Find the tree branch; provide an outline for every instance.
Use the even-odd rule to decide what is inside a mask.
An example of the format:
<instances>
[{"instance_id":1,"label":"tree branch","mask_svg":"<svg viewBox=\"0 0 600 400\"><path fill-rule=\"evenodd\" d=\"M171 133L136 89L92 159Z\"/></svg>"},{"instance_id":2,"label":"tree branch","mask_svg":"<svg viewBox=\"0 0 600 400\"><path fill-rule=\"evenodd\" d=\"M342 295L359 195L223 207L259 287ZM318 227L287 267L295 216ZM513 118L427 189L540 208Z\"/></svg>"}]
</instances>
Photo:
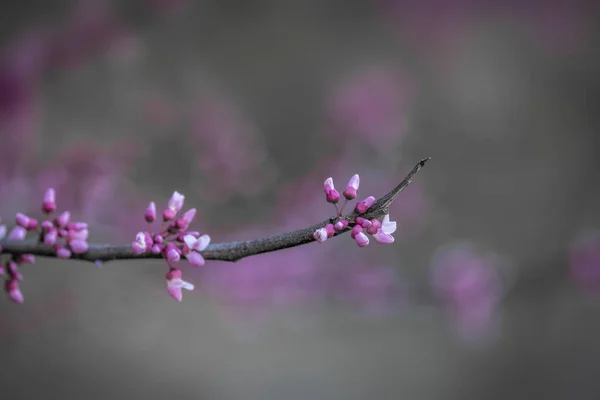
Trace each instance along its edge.
<instances>
[{"instance_id":1,"label":"tree branch","mask_svg":"<svg viewBox=\"0 0 600 400\"><path fill-rule=\"evenodd\" d=\"M290 248L315 241L313 234L316 230L336 220L336 218L329 218L317 224L295 231L252 240L210 244L202 253L205 260L218 260L234 262L249 256ZM104 262L114 260L141 259L158 259L163 258L162 254L145 253L138 255L134 253L131 244L120 245L102 244L89 244L88 252L80 254L74 254L69 258L94 262L99 261ZM359 215L365 219L380 218L389 213L389 208L399 195L411 182L413 177L425 164L431 157L420 160L399 185L377 200L364 214ZM1 253L14 255L31 254L44 257L57 257L53 247L41 244L33 240L15 240L5 239L0 241ZM339 219L354 220L359 214L353 211ZM352 229L350 224L344 231L335 232L335 237Z\"/></svg>"}]
</instances>

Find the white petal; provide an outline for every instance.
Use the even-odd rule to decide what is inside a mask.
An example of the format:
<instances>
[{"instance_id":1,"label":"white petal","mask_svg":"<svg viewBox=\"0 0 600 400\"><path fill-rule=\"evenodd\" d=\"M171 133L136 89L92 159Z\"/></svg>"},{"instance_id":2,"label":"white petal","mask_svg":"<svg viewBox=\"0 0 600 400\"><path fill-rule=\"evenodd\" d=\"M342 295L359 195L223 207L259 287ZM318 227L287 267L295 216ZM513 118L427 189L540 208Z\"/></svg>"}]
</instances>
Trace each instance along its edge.
<instances>
[{"instance_id":1,"label":"white petal","mask_svg":"<svg viewBox=\"0 0 600 400\"><path fill-rule=\"evenodd\" d=\"M183 239L186 245L191 249L193 249L195 244L196 244L197 240L193 235L185 235Z\"/></svg>"},{"instance_id":2,"label":"white petal","mask_svg":"<svg viewBox=\"0 0 600 400\"><path fill-rule=\"evenodd\" d=\"M186 281L182 281L182 286L180 286L184 289L189 290L189 291L194 290L194 285Z\"/></svg>"},{"instance_id":3,"label":"white petal","mask_svg":"<svg viewBox=\"0 0 600 400\"><path fill-rule=\"evenodd\" d=\"M170 280L167 280L167 285L170 287L179 288L183 287L184 283L185 283L183 280L179 279L174 279Z\"/></svg>"},{"instance_id":4,"label":"white petal","mask_svg":"<svg viewBox=\"0 0 600 400\"><path fill-rule=\"evenodd\" d=\"M201 236L200 236L194 246L195 246L194 249L198 251L202 251L206 249L210 243L211 239L209 235L205 234Z\"/></svg>"},{"instance_id":5,"label":"white petal","mask_svg":"<svg viewBox=\"0 0 600 400\"><path fill-rule=\"evenodd\" d=\"M145 234L142 232L138 232L136 236L136 242L141 244L145 246Z\"/></svg>"},{"instance_id":6,"label":"white petal","mask_svg":"<svg viewBox=\"0 0 600 400\"><path fill-rule=\"evenodd\" d=\"M390 221L389 216L389 214L386 214L383 219L382 222L382 227L380 228L383 233L387 234L391 234L395 232L397 227L396 221Z\"/></svg>"},{"instance_id":7,"label":"white petal","mask_svg":"<svg viewBox=\"0 0 600 400\"><path fill-rule=\"evenodd\" d=\"M385 244L389 244L393 243L395 239L392 235L384 233L380 228L375 235L373 235L378 243Z\"/></svg>"}]
</instances>

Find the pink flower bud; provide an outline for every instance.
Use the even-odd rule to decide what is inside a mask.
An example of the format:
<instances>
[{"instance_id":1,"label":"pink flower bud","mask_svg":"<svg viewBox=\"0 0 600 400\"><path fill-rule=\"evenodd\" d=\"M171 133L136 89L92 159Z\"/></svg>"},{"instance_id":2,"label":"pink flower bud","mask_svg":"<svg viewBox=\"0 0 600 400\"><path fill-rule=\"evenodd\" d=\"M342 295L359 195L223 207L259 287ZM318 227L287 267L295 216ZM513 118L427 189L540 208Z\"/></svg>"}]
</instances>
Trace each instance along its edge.
<instances>
[{"instance_id":1,"label":"pink flower bud","mask_svg":"<svg viewBox=\"0 0 600 400\"><path fill-rule=\"evenodd\" d=\"M180 269L176 268L170 268L169 272L165 275L165 276L167 280L180 279L182 276L182 272Z\"/></svg>"},{"instance_id":2,"label":"pink flower bud","mask_svg":"<svg viewBox=\"0 0 600 400\"><path fill-rule=\"evenodd\" d=\"M135 240L132 244L132 248L135 254L138 255L142 254L142 253L146 252L147 248L146 239L146 232L138 232Z\"/></svg>"},{"instance_id":3,"label":"pink flower bud","mask_svg":"<svg viewBox=\"0 0 600 400\"><path fill-rule=\"evenodd\" d=\"M343 193L344 197L349 200L355 199L357 194L357 189L358 191L360 181L359 176L360 175L356 174L355 175L351 177L346 188Z\"/></svg>"},{"instance_id":4,"label":"pink flower bud","mask_svg":"<svg viewBox=\"0 0 600 400\"><path fill-rule=\"evenodd\" d=\"M325 194L326 194L332 190L334 190L335 189L332 177L328 177L324 182L324 190Z\"/></svg>"},{"instance_id":5,"label":"pink flower bud","mask_svg":"<svg viewBox=\"0 0 600 400\"><path fill-rule=\"evenodd\" d=\"M374 235L379 229L382 225L380 220L379 222L379 220L374 218L369 221L373 224L367 229L367 233Z\"/></svg>"},{"instance_id":6,"label":"pink flower bud","mask_svg":"<svg viewBox=\"0 0 600 400\"><path fill-rule=\"evenodd\" d=\"M359 232L354 238L356 242L359 247L364 247L368 245L369 243L369 239L365 233L363 232Z\"/></svg>"},{"instance_id":7,"label":"pink flower bud","mask_svg":"<svg viewBox=\"0 0 600 400\"><path fill-rule=\"evenodd\" d=\"M362 217L357 217L356 219L356 223L360 225L364 228L369 228L372 224L372 222Z\"/></svg>"},{"instance_id":8,"label":"pink flower bud","mask_svg":"<svg viewBox=\"0 0 600 400\"><path fill-rule=\"evenodd\" d=\"M156 244L162 244L164 240L163 236L159 234L155 234L153 238L153 242Z\"/></svg>"},{"instance_id":9,"label":"pink flower bud","mask_svg":"<svg viewBox=\"0 0 600 400\"><path fill-rule=\"evenodd\" d=\"M333 182L333 179L330 177L325 180L324 185L324 189L326 196L326 200L331 203L336 203L339 201L340 197L339 193L335 190Z\"/></svg>"},{"instance_id":10,"label":"pink flower bud","mask_svg":"<svg viewBox=\"0 0 600 400\"><path fill-rule=\"evenodd\" d=\"M19 288L19 284L17 280L8 280L5 284L5 289L8 295L8 298L12 301L16 303L21 304L24 302L24 298Z\"/></svg>"},{"instance_id":11,"label":"pink flower bud","mask_svg":"<svg viewBox=\"0 0 600 400\"><path fill-rule=\"evenodd\" d=\"M163 220L165 222L172 221L175 217L176 213L172 210L167 208L167 209L164 210L162 214Z\"/></svg>"},{"instance_id":12,"label":"pink flower bud","mask_svg":"<svg viewBox=\"0 0 600 400\"><path fill-rule=\"evenodd\" d=\"M154 222L157 214L155 202L154 204L153 200L152 202L150 202L145 212L144 217L147 222L150 223Z\"/></svg>"},{"instance_id":13,"label":"pink flower bud","mask_svg":"<svg viewBox=\"0 0 600 400\"><path fill-rule=\"evenodd\" d=\"M49 231L55 228L54 227L53 222L46 220L41 223L41 228L45 231Z\"/></svg>"},{"instance_id":14,"label":"pink flower bud","mask_svg":"<svg viewBox=\"0 0 600 400\"><path fill-rule=\"evenodd\" d=\"M206 263L203 257L199 252L193 251L186 256L186 258L190 264L191 265L197 267L202 266Z\"/></svg>"},{"instance_id":15,"label":"pink flower bud","mask_svg":"<svg viewBox=\"0 0 600 400\"><path fill-rule=\"evenodd\" d=\"M17 213L16 216L16 224L24 228L27 228L29 223L30 219L29 217L21 213Z\"/></svg>"},{"instance_id":16,"label":"pink flower bud","mask_svg":"<svg viewBox=\"0 0 600 400\"><path fill-rule=\"evenodd\" d=\"M87 230L88 226L88 224L84 222L71 222L67 224L67 229L69 230L78 232L83 230Z\"/></svg>"},{"instance_id":17,"label":"pink flower bud","mask_svg":"<svg viewBox=\"0 0 600 400\"><path fill-rule=\"evenodd\" d=\"M159 254L164 250L165 246L162 244L157 243L152 246L151 251L154 254Z\"/></svg>"},{"instance_id":18,"label":"pink flower bud","mask_svg":"<svg viewBox=\"0 0 600 400\"><path fill-rule=\"evenodd\" d=\"M44 234L44 244L51 246L55 244L57 239L58 239L58 231L53 228L49 230Z\"/></svg>"},{"instance_id":19,"label":"pink flower bud","mask_svg":"<svg viewBox=\"0 0 600 400\"><path fill-rule=\"evenodd\" d=\"M319 243L322 243L326 241L328 237L327 232L325 228L319 228L321 229L317 229L313 234L313 238Z\"/></svg>"},{"instance_id":20,"label":"pink flower bud","mask_svg":"<svg viewBox=\"0 0 600 400\"><path fill-rule=\"evenodd\" d=\"M58 258L63 259L67 259L71 257L71 251L65 247L61 244L54 244L54 249Z\"/></svg>"},{"instance_id":21,"label":"pink flower bud","mask_svg":"<svg viewBox=\"0 0 600 400\"><path fill-rule=\"evenodd\" d=\"M335 232L335 230L333 224L327 224L325 227L325 229L327 233L327 237L330 238L334 236Z\"/></svg>"},{"instance_id":22,"label":"pink flower bud","mask_svg":"<svg viewBox=\"0 0 600 400\"><path fill-rule=\"evenodd\" d=\"M360 214L364 213L374 204L376 200L374 196L370 196L365 199L356 204L355 210Z\"/></svg>"},{"instance_id":23,"label":"pink flower bud","mask_svg":"<svg viewBox=\"0 0 600 400\"><path fill-rule=\"evenodd\" d=\"M363 231L363 229L360 225L356 225L352 228L351 233L352 240L353 238L354 240L356 236Z\"/></svg>"},{"instance_id":24,"label":"pink flower bud","mask_svg":"<svg viewBox=\"0 0 600 400\"><path fill-rule=\"evenodd\" d=\"M86 229L82 229L84 230L77 231L69 230L68 233L67 239L68 241L77 240L83 240L83 241L87 240L89 235L89 231Z\"/></svg>"},{"instance_id":25,"label":"pink flower bud","mask_svg":"<svg viewBox=\"0 0 600 400\"><path fill-rule=\"evenodd\" d=\"M340 198L340 196L336 189L333 190L327 193L326 198L327 201L334 204L338 202Z\"/></svg>"},{"instance_id":26,"label":"pink flower bud","mask_svg":"<svg viewBox=\"0 0 600 400\"><path fill-rule=\"evenodd\" d=\"M29 222L26 228L28 231L32 231L37 229L38 223L37 219L31 218L30 217Z\"/></svg>"},{"instance_id":27,"label":"pink flower bud","mask_svg":"<svg viewBox=\"0 0 600 400\"><path fill-rule=\"evenodd\" d=\"M180 211L183 206L185 196L175 191L172 196L168 202L167 209L163 213L163 219L166 223L166 221L170 221L174 219L176 214Z\"/></svg>"},{"instance_id":28,"label":"pink flower bud","mask_svg":"<svg viewBox=\"0 0 600 400\"><path fill-rule=\"evenodd\" d=\"M35 256L31 254L23 254L19 257L18 262L21 264L33 264L35 261Z\"/></svg>"},{"instance_id":29,"label":"pink flower bud","mask_svg":"<svg viewBox=\"0 0 600 400\"><path fill-rule=\"evenodd\" d=\"M346 220L338 220L334 226L335 229L339 231L343 231L348 225L348 221Z\"/></svg>"},{"instance_id":30,"label":"pink flower bud","mask_svg":"<svg viewBox=\"0 0 600 400\"><path fill-rule=\"evenodd\" d=\"M195 216L196 212L196 208L192 208L183 214L183 216L177 219L176 224L176 225L179 229L186 230Z\"/></svg>"},{"instance_id":31,"label":"pink flower bud","mask_svg":"<svg viewBox=\"0 0 600 400\"><path fill-rule=\"evenodd\" d=\"M74 239L76 240L71 240L69 243L71 249L74 254L78 254L85 253L88 249L88 245L87 241L78 239Z\"/></svg>"},{"instance_id":32,"label":"pink flower bud","mask_svg":"<svg viewBox=\"0 0 600 400\"><path fill-rule=\"evenodd\" d=\"M22 275L19 271L19 266L16 262L12 261L11 261L7 264L8 266L8 273L12 280L20 281L24 280Z\"/></svg>"},{"instance_id":33,"label":"pink flower bud","mask_svg":"<svg viewBox=\"0 0 600 400\"><path fill-rule=\"evenodd\" d=\"M23 240L25 237L27 232L25 228L19 225L13 227L8 237L9 239L18 240Z\"/></svg>"},{"instance_id":34,"label":"pink flower bud","mask_svg":"<svg viewBox=\"0 0 600 400\"><path fill-rule=\"evenodd\" d=\"M70 218L70 213L69 211L65 211L55 218L54 223L56 227L61 228L65 228L69 222Z\"/></svg>"},{"instance_id":35,"label":"pink flower bud","mask_svg":"<svg viewBox=\"0 0 600 400\"><path fill-rule=\"evenodd\" d=\"M169 265L173 265L179 262L180 260L180 253L179 251L173 243L169 243L166 247L163 252L165 258L166 258Z\"/></svg>"},{"instance_id":36,"label":"pink flower bud","mask_svg":"<svg viewBox=\"0 0 600 400\"><path fill-rule=\"evenodd\" d=\"M50 188L48 189L47 189L44 195L43 203L42 207L42 211L47 214L55 211L57 207L56 203L55 194L55 190L51 188Z\"/></svg>"}]
</instances>

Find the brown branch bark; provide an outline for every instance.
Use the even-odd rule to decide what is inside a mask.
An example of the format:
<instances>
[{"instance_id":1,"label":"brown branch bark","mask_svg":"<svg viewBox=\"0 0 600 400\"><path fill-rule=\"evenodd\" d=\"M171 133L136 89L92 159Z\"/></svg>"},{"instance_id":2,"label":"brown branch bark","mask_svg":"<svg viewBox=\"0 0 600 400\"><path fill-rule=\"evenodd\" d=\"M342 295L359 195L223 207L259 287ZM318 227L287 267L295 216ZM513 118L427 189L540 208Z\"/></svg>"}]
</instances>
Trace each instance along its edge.
<instances>
[{"instance_id":1,"label":"brown branch bark","mask_svg":"<svg viewBox=\"0 0 600 400\"><path fill-rule=\"evenodd\" d=\"M210 244L202 253L203 257L208 260L218 260L235 262L243 258L258 254L280 250L301 245L315 241L313 233L332 221L332 217L321 222L308 227L291 232L250 240ZM146 253L139 255L134 253L130 244L119 245L90 243L88 251L78 255L72 255L71 259L83 260L94 262L99 261L104 262L112 260L145 259L157 259L162 258L161 254ZM411 182L414 176L431 158L425 158L418 162L405 178L394 188L375 202L366 213L359 215L367 219L380 218L389 213L389 208L399 195ZM13 240L5 239L0 241L1 253L16 256L23 254L31 254L44 257L56 257L55 252L51 246L46 246L31 240ZM352 212L340 218L351 220L358 216L357 212ZM344 231L336 232L335 237L350 230L352 226L348 226Z\"/></svg>"}]
</instances>

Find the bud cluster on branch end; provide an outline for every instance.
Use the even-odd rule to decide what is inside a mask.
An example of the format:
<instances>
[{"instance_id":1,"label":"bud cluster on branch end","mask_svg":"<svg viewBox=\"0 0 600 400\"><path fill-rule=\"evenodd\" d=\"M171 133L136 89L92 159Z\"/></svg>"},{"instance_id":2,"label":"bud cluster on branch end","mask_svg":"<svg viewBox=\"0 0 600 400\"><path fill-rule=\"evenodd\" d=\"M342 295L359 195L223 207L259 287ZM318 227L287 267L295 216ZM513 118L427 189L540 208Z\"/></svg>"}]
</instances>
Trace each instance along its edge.
<instances>
[{"instance_id":1,"label":"bud cluster on branch end","mask_svg":"<svg viewBox=\"0 0 600 400\"><path fill-rule=\"evenodd\" d=\"M65 211L52 219L52 215L57 210L55 189L49 188L45 193L42 205L42 211L45 217L44 221L39 224L37 220L22 213L16 213L15 225L8 235L8 239L15 240L24 240L28 234L32 233L37 236L37 242L51 247L57 258L68 259L74 254L85 253L88 249L87 241L89 233L87 224L83 222L70 222L70 211ZM14 255L5 263L0 262L0 275L5 277L5 288L9 299L17 303L21 303L25 300L18 284L22 281L23 277L18 267L23 264L33 264L35 260L35 254L24 254ZM6 225L0 225L0 239L3 239L7 232ZM4 250L0 243L0 253Z\"/></svg>"},{"instance_id":2,"label":"bud cluster on branch end","mask_svg":"<svg viewBox=\"0 0 600 400\"><path fill-rule=\"evenodd\" d=\"M392 235L396 229L396 221L390 221L389 214L385 214L382 221L376 218L367 219L363 215L376 203L376 198L371 195L356 204L354 214L344 218L342 217L344 209L348 202L356 198L360 182L359 174L356 174L351 177L342 195L346 198L340 210L337 205L340 199L340 195L334 186L333 179L330 177L325 180L324 185L324 191L328 202L334 204L337 214L333 221L322 228L315 230L313 236L316 241L320 243L324 242L329 238L334 236L336 231L341 232L345 231L349 225L351 228L351 237L359 247L366 247L369 243L369 239L365 232L375 237L376 241L383 244L390 244L394 242L394 238Z\"/></svg>"}]
</instances>

